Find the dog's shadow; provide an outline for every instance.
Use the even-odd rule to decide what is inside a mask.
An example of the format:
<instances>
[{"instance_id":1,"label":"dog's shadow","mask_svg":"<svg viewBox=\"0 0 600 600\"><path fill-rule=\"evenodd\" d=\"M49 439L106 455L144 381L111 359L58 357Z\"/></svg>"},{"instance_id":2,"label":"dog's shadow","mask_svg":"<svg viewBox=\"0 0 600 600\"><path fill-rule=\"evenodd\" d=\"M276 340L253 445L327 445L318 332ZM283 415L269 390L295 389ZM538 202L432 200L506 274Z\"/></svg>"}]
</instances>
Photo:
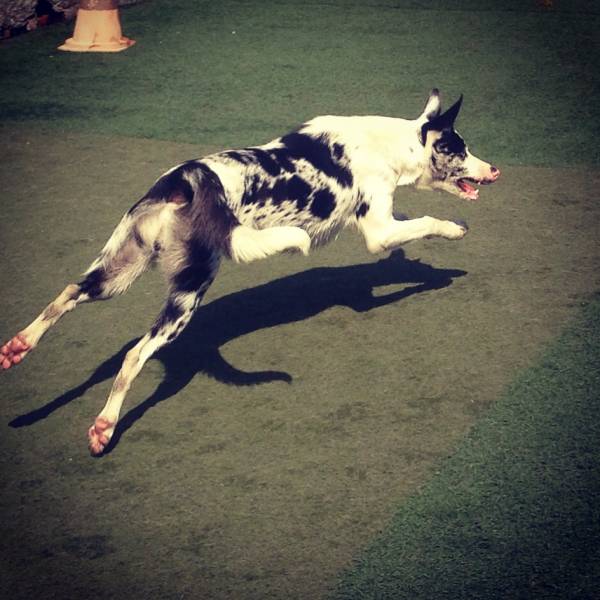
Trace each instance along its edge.
<instances>
[{"instance_id":1,"label":"dog's shadow","mask_svg":"<svg viewBox=\"0 0 600 600\"><path fill-rule=\"evenodd\" d=\"M292 382L292 377L288 373L272 370L245 372L228 363L221 354L220 349L227 342L255 331L307 319L333 306L346 306L358 312L363 312L395 302L416 294L449 286L455 278L465 275L466 271L436 268L416 260L407 259L402 250L396 250L387 257L376 262L342 267L319 267L277 279L261 285L224 296L200 307L191 322L177 340L157 353L154 358L162 362L165 369L164 379L150 397L123 415L105 452L109 452L118 442L121 436L150 408L176 394L186 386L197 373L203 373L227 384L242 386L275 381ZM82 395L93 386L116 375L127 352L138 340L130 342L99 366L87 380L38 409L18 417L9 423L11 427L29 426L45 418L56 410ZM414 284L381 296L373 295L374 287L393 285Z\"/></svg>"}]
</instances>

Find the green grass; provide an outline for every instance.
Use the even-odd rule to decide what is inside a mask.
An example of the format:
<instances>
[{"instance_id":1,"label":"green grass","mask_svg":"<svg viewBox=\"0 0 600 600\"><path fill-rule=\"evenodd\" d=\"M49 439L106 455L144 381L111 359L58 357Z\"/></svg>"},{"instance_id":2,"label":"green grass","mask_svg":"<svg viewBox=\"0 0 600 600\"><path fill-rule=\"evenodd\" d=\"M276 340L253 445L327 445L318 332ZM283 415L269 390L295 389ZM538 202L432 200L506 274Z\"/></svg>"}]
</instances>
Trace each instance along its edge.
<instances>
[{"instance_id":1,"label":"green grass","mask_svg":"<svg viewBox=\"0 0 600 600\"><path fill-rule=\"evenodd\" d=\"M128 425L112 454L94 462L86 455L84 433L103 400L127 343L144 331L160 307L163 289L153 274L123 297L71 314L18 369L4 376L0 390L3 431L0 443L3 574L0 594L10 598L95 597L266 599L322 597L345 564L336 593L339 599L596 598L600 578L598 553L600 301L587 302L599 288L598 119L600 9L596 2L556 0L550 11L535 0L351 1L313 2L155 0L120 11L123 30L138 43L126 52L110 55L60 53L54 49L70 34L70 26L54 26L0 44L0 119L3 197L0 337L10 336L92 260L121 214L170 165L213 148L261 143L320 113L417 116L431 87L440 87L447 102L465 93L459 127L478 155L499 165L505 174L479 204L465 205L441 196L405 191L397 197L401 212L468 219L472 231L457 245L431 240L412 245L388 263L368 256L358 238L346 236L307 259L285 256L241 269L225 264L198 318L174 346L149 363L133 388L125 415ZM398 301L355 314L350 308L393 293ZM452 285L422 291L419 287L452 273ZM581 310L580 318L556 343L548 344Z\"/></svg>"},{"instance_id":2,"label":"green grass","mask_svg":"<svg viewBox=\"0 0 600 600\"><path fill-rule=\"evenodd\" d=\"M66 26L49 28L7 44L0 56L1 85L0 112L6 121L46 123L61 128L181 141L221 147L262 143L317 114L381 114L410 117L418 115L431 87L440 87L449 102L462 92L466 98L461 127L469 138L477 139L477 150L503 164L596 164L600 161L595 138L595 96L600 89L598 76L600 9L582 1L577 10L541 10L535 1L502 3L469 1L436 3L414 2L357 2L319 3L226 1L218 3L178 1L148 2L122 12L122 29L139 43L126 52L110 55L58 53L54 48L69 34ZM556 1L557 9L579 6Z\"/></svg>"},{"instance_id":3,"label":"green grass","mask_svg":"<svg viewBox=\"0 0 600 600\"><path fill-rule=\"evenodd\" d=\"M600 300L596 299L587 306L578 322L545 353L537 365L520 374L498 402L478 424L453 456L439 464L437 474L419 493L403 504L387 529L345 576L337 597L341 599L480 599L499 598L574 599L589 600L597 597L600 568L600 471Z\"/></svg>"}]
</instances>

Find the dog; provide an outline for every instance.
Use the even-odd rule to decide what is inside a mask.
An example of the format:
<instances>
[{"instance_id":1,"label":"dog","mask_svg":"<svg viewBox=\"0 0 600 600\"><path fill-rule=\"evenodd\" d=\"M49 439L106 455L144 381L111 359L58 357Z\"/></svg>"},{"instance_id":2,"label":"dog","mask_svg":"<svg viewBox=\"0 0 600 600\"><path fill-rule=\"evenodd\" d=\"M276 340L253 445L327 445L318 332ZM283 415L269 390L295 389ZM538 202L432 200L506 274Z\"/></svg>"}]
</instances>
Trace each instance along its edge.
<instances>
[{"instance_id":1,"label":"dog","mask_svg":"<svg viewBox=\"0 0 600 600\"><path fill-rule=\"evenodd\" d=\"M166 302L150 330L127 353L105 405L87 432L91 455L103 454L115 429L126 393L147 360L161 347L173 341L187 325L218 270L223 257L242 264L286 251L307 252L332 240L345 226L354 225L364 238L369 253L389 252L408 242L434 235L455 241L467 235L466 223L440 220L428 216L407 220L396 219L393 214L393 195L397 186L413 185L423 190L443 190L469 201L478 200L477 185L494 183L500 175L499 169L473 156L454 127L464 97L442 113L439 91L433 89L420 116L414 120L374 116L320 116L266 145L224 151L181 164L167 171L122 218L99 255L78 283L72 283L29 325L0 348L0 366L3 371L21 362L38 344L44 333L69 311L84 302L106 299L123 292L154 262L159 260L170 286Z\"/></svg>"}]
</instances>

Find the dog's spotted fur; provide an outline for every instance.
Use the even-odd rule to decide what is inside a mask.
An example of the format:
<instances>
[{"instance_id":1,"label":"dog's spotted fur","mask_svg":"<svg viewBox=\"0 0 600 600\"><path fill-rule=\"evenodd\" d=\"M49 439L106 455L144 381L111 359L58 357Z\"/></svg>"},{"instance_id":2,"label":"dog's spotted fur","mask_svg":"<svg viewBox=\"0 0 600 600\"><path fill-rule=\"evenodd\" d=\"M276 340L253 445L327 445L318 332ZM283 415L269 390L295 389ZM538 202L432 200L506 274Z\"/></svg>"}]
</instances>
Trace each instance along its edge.
<instances>
[{"instance_id":1,"label":"dog's spotted fur","mask_svg":"<svg viewBox=\"0 0 600 600\"><path fill-rule=\"evenodd\" d=\"M178 165L159 178L144 197L127 212L80 283L70 285L28 326L0 349L0 365L4 370L21 361L52 325L81 302L104 299L123 292L153 261L160 260L171 287L165 305L149 331L127 354L105 406L88 433L91 453L101 454L112 436L126 392L148 358L182 332L216 274L222 257L247 263L288 249L303 252L329 241L348 225L357 226L371 252L389 251L411 240L433 235L458 240L466 234L465 224L426 217L409 220L392 217L393 192L397 186L412 184L423 189L442 189L471 200L478 196L471 183L492 183L500 171L472 156L453 126L463 98L442 115L438 92L434 89L421 116L413 121L380 117L317 117L297 130L260 147L225 151Z\"/></svg>"}]
</instances>

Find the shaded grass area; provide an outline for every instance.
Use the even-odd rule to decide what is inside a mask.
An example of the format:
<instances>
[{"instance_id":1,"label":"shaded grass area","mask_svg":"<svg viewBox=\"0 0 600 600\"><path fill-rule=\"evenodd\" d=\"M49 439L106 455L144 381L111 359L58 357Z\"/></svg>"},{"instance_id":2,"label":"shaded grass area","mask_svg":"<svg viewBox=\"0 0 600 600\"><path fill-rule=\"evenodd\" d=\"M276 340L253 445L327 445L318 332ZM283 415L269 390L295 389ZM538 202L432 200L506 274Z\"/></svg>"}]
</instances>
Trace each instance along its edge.
<instances>
[{"instance_id":1,"label":"shaded grass area","mask_svg":"<svg viewBox=\"0 0 600 600\"><path fill-rule=\"evenodd\" d=\"M487 415L476 426L455 455L439 464L437 474L420 493L406 501L379 540L371 545L340 585L338 599L439 599L540 598L588 600L599 597L600 565L600 471L600 301L597 296L584 310L577 323L546 352L536 366L521 373Z\"/></svg>"},{"instance_id":2,"label":"shaded grass area","mask_svg":"<svg viewBox=\"0 0 600 600\"><path fill-rule=\"evenodd\" d=\"M0 55L0 113L6 121L45 123L55 128L156 138L223 147L262 143L319 114L381 114L406 117L418 116L430 88L439 86L449 102L462 92L467 98L461 126L479 156L492 156L497 164L577 164L598 162L595 94L600 90L598 73L600 12L593 3L554 2L552 9L543 9L536 0L506 3L462 1L437 3L413 2L249 2L239 1L211 2L181 0L148 2L122 11L123 30L139 42L131 50L113 55L62 53L54 49L70 32L61 24L3 45Z\"/></svg>"},{"instance_id":3,"label":"shaded grass area","mask_svg":"<svg viewBox=\"0 0 600 600\"><path fill-rule=\"evenodd\" d=\"M2 533L0 551L4 559L0 595L12 598L87 598L92 587L96 597L248 599L323 598L339 572L388 523L399 501L416 493L520 370L529 365L600 284L597 226L600 208L588 191L600 184L599 176L586 170L506 167L502 182L486 190L479 204L458 203L441 195L400 189L395 208L411 216L462 217L470 224L470 234L458 243L427 239L390 256L369 256L360 237L350 232L310 257L282 256L241 267L226 262L192 323L179 339L148 363L130 392L116 442L107 456L95 461L87 454L85 432L100 409L127 347L149 327L162 305L165 290L158 272L150 272L123 297L82 307L65 318L19 368L2 375L0 413L4 428L0 443ZM86 134L47 135L32 127L2 127L0 134L11 143L0 150L5 198L0 236L9 253L0 270L3 299L0 332L2 339L18 330L92 261L120 217L167 166L204 153L206 148L173 143Z\"/></svg>"}]
</instances>

